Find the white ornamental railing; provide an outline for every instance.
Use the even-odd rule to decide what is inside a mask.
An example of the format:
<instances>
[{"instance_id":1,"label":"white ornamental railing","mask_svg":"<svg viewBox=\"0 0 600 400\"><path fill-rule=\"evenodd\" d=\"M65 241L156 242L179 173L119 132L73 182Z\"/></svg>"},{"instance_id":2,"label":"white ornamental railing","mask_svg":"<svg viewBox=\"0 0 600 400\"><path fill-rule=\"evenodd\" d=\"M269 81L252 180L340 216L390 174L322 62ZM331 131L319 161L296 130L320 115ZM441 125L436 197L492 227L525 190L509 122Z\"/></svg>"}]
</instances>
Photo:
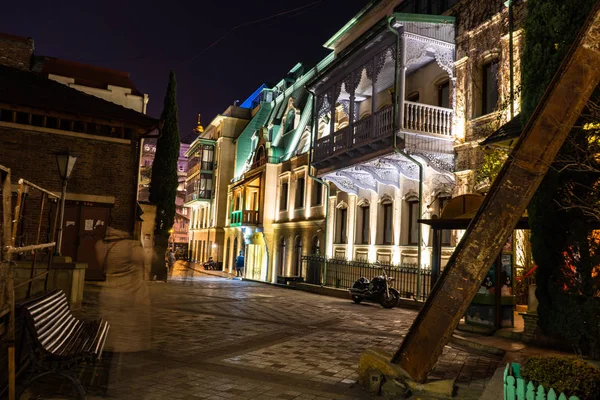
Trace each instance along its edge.
<instances>
[{"instance_id":1,"label":"white ornamental railing","mask_svg":"<svg viewBox=\"0 0 600 400\"><path fill-rule=\"evenodd\" d=\"M404 124L404 129L431 134L435 134L445 136L451 136L452 118L452 109L405 101Z\"/></svg>"}]
</instances>

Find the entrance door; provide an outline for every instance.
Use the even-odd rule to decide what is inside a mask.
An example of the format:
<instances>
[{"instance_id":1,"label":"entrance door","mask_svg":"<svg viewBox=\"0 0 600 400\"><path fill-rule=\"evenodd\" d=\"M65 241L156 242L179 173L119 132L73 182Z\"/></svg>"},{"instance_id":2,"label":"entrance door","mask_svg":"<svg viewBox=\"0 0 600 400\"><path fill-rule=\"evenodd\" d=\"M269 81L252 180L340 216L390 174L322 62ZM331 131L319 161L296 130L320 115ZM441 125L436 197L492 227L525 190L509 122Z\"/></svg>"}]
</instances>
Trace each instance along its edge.
<instances>
[{"instance_id":1,"label":"entrance door","mask_svg":"<svg viewBox=\"0 0 600 400\"><path fill-rule=\"evenodd\" d=\"M105 275L104 266L100 265L97 260L95 248L97 241L104 238L111 209L103 207L89 207L83 206L80 210L79 239L79 245L77 251L77 261L83 263L87 263L88 267L86 271L86 280L105 280Z\"/></svg>"},{"instance_id":2,"label":"entrance door","mask_svg":"<svg viewBox=\"0 0 600 400\"><path fill-rule=\"evenodd\" d=\"M71 205L66 204L65 207L63 222L63 228L61 248L61 255L71 257L73 261L77 261L77 255L79 224L79 206Z\"/></svg>"}]
</instances>

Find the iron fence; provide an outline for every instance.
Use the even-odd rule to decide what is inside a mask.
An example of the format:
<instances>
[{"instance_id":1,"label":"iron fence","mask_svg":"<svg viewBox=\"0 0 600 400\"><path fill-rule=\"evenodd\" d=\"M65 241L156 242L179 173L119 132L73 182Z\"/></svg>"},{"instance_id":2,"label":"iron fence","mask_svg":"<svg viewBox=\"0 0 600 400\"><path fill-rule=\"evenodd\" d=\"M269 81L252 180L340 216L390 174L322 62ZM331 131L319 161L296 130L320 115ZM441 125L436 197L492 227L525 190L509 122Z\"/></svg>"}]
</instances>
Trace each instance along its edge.
<instances>
[{"instance_id":1,"label":"iron fence","mask_svg":"<svg viewBox=\"0 0 600 400\"><path fill-rule=\"evenodd\" d=\"M420 300L424 301L430 293L433 282L430 268L421 268L421 290L417 299L419 279L419 272L417 264L408 264L396 265L377 263L370 263L362 261L349 261L342 259L327 259L322 256L314 255L302 256L304 266L303 270L306 274L305 278L308 283L320 284L324 272L323 286L345 289L350 288L361 276L369 279L382 274L382 267L386 270L387 274L394 279L392 286L398 290L403 298Z\"/></svg>"}]
</instances>

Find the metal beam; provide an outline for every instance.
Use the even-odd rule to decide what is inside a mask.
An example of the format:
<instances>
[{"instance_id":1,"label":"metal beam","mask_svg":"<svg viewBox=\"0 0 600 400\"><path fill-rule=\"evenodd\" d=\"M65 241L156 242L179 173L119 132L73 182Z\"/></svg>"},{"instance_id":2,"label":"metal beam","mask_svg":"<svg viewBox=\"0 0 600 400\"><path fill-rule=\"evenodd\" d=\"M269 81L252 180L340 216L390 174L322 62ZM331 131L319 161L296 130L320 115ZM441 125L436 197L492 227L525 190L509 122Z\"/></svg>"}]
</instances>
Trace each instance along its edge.
<instances>
[{"instance_id":1,"label":"metal beam","mask_svg":"<svg viewBox=\"0 0 600 400\"><path fill-rule=\"evenodd\" d=\"M585 24L527 125L520 140L516 145L447 265L443 273L392 360L397 363L416 381L424 382L468 307L490 267L519 220L573 126L600 80L600 1L597 1Z\"/></svg>"}]
</instances>

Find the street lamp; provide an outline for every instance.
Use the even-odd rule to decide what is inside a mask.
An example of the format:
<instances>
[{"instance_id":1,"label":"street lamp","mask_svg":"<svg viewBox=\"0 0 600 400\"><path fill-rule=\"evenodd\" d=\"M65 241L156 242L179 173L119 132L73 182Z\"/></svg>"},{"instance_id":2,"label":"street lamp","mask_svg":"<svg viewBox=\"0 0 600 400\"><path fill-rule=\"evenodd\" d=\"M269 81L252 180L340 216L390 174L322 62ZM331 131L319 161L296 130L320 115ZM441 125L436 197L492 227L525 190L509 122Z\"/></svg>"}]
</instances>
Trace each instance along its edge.
<instances>
[{"instance_id":1,"label":"street lamp","mask_svg":"<svg viewBox=\"0 0 600 400\"><path fill-rule=\"evenodd\" d=\"M77 157L66 150L65 152L57 153L56 158L60 177L63 183L62 189L58 233L57 243L55 249L55 255L61 255L61 251L63 227L63 223L65 206L67 182L72 173Z\"/></svg>"}]
</instances>

